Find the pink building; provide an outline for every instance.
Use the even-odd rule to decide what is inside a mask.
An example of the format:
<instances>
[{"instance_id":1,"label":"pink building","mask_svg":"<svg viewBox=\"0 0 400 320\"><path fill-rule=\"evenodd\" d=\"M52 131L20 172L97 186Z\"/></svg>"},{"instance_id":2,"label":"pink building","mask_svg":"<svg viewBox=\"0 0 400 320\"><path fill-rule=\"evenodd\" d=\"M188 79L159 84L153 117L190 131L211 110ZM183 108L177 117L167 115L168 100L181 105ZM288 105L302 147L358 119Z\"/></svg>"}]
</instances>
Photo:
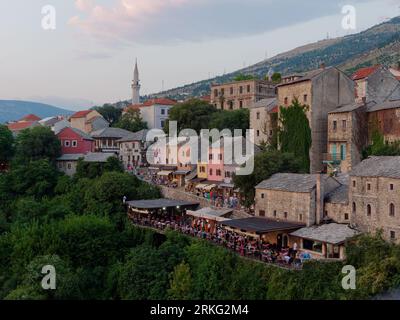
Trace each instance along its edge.
<instances>
[{"instance_id":1,"label":"pink building","mask_svg":"<svg viewBox=\"0 0 400 320\"><path fill-rule=\"evenodd\" d=\"M224 146L222 142L216 142L211 145L209 149L209 159L207 168L208 170L208 180L214 182L223 182L224 180Z\"/></svg>"},{"instance_id":2,"label":"pink building","mask_svg":"<svg viewBox=\"0 0 400 320\"><path fill-rule=\"evenodd\" d=\"M85 154L89 152L94 152L94 139L84 132L76 128L66 127L60 131L56 134L61 143L62 147L62 154Z\"/></svg>"}]
</instances>

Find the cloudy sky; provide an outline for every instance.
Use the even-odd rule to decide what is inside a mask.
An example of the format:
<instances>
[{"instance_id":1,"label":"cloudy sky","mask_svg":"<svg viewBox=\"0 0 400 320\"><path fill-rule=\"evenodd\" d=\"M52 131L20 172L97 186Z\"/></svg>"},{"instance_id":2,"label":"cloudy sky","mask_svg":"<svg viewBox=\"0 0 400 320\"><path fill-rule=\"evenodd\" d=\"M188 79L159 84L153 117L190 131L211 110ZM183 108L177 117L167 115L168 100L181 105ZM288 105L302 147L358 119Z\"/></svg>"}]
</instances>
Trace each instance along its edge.
<instances>
[{"instance_id":1,"label":"cloudy sky","mask_svg":"<svg viewBox=\"0 0 400 320\"><path fill-rule=\"evenodd\" d=\"M4 0L0 0L0 99L14 99L40 101L75 109L94 104L119 101L130 97L130 83L132 76L134 59L138 57L142 86L142 94L157 92L164 88L171 88L235 70L304 44L326 38L339 36L360 31L400 14L400 0L237 0ZM344 5L352 5L356 8L357 30L343 30L342 25L342 9ZM46 30L42 29L42 8L46 5L52 5L56 11L56 30Z\"/></svg>"}]
</instances>

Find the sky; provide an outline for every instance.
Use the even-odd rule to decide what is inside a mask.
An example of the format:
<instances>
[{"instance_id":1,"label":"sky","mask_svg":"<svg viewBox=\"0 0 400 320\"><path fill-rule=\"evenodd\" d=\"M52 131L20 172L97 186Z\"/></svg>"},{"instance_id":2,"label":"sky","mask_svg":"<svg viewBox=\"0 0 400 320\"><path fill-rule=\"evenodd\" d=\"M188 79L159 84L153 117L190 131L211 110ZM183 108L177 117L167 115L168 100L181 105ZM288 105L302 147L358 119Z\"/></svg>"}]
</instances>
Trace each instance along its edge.
<instances>
[{"instance_id":1,"label":"sky","mask_svg":"<svg viewBox=\"0 0 400 320\"><path fill-rule=\"evenodd\" d=\"M10 99L36 101L76 110L100 104L128 99L131 95L131 84L134 62L137 57L142 87L141 94L148 94L202 80L236 70L302 45L324 39L359 32L400 14L400 0L228 0L0 0L0 99ZM351 4L356 10L356 29L346 30L342 27L343 16L342 7ZM48 5L55 9L55 29L48 29L53 21L46 10L42 11Z\"/></svg>"}]
</instances>

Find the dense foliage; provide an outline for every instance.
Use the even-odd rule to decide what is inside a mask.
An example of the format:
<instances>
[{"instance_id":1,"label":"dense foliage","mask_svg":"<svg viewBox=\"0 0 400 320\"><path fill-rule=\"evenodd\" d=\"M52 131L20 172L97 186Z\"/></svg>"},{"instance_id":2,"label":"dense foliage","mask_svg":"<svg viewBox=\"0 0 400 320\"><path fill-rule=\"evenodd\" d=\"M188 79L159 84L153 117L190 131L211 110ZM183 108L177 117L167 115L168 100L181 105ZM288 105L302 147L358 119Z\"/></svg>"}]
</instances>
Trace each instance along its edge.
<instances>
[{"instance_id":1,"label":"dense foliage","mask_svg":"<svg viewBox=\"0 0 400 320\"><path fill-rule=\"evenodd\" d=\"M118 121L113 124L113 126L119 128L127 130L132 132L136 132L148 128L147 123L143 121L139 110L128 110Z\"/></svg>"},{"instance_id":2,"label":"dense foliage","mask_svg":"<svg viewBox=\"0 0 400 320\"><path fill-rule=\"evenodd\" d=\"M14 153L14 139L11 131L4 125L0 125L0 164L8 162L12 157Z\"/></svg>"},{"instance_id":3,"label":"dense foliage","mask_svg":"<svg viewBox=\"0 0 400 320\"><path fill-rule=\"evenodd\" d=\"M111 126L115 123L119 121L122 115L122 109L114 106L110 104L104 104L103 106L99 107L95 107L94 109L102 115L105 120L109 122Z\"/></svg>"},{"instance_id":4,"label":"dense foliage","mask_svg":"<svg viewBox=\"0 0 400 320\"><path fill-rule=\"evenodd\" d=\"M302 171L300 161L293 154L280 152L275 150L267 150L255 155L254 160L254 169L252 174L248 175L236 175L233 180L236 188L240 189L245 199L244 205L249 207L254 203L255 193L255 186L260 183L260 182L269 178L276 173L287 173L285 172L296 173Z\"/></svg>"},{"instance_id":5,"label":"dense foliage","mask_svg":"<svg viewBox=\"0 0 400 320\"><path fill-rule=\"evenodd\" d=\"M374 130L372 134L372 144L363 150L363 157L364 159L370 156L400 156L400 141L390 142L386 142L383 135L377 130Z\"/></svg>"},{"instance_id":6,"label":"dense foliage","mask_svg":"<svg viewBox=\"0 0 400 320\"><path fill-rule=\"evenodd\" d=\"M278 134L280 147L283 152L288 152L294 154L296 158L300 160L301 164L301 169L305 172L309 172L310 164L310 157L309 152L312 144L311 135L311 131L308 119L306 113L308 107L304 105L301 105L297 99L292 101L292 105L286 108L282 107L280 109L280 119L281 127Z\"/></svg>"}]
</instances>

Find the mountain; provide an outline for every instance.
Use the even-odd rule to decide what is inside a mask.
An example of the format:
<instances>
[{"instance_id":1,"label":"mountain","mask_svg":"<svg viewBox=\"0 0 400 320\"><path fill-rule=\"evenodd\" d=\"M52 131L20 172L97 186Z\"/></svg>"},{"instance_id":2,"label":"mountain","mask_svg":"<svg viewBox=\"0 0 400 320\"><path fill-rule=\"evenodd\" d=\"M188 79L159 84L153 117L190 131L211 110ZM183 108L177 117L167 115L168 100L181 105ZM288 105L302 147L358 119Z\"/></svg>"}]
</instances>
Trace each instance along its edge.
<instances>
[{"instance_id":1,"label":"mountain","mask_svg":"<svg viewBox=\"0 0 400 320\"><path fill-rule=\"evenodd\" d=\"M26 101L8 100L0 100L0 123L4 123L8 121L13 121L21 119L25 115L30 114L34 114L42 118L59 115L69 115L74 112L68 110L45 104L33 102Z\"/></svg>"},{"instance_id":2,"label":"mountain","mask_svg":"<svg viewBox=\"0 0 400 320\"><path fill-rule=\"evenodd\" d=\"M396 65L400 62L400 17L396 17L388 21L372 27L362 32L338 38L325 40L303 46L276 56L235 72L211 79L201 81L173 89L148 96L145 98L151 98L165 96L176 99L183 99L189 96L200 96L210 94L210 85L213 83L221 83L230 81L238 74L248 74L263 78L271 68L275 71L285 75L296 72L305 72L319 67L322 62L329 66L335 66L350 74L358 68L375 64Z\"/></svg>"}]
</instances>

